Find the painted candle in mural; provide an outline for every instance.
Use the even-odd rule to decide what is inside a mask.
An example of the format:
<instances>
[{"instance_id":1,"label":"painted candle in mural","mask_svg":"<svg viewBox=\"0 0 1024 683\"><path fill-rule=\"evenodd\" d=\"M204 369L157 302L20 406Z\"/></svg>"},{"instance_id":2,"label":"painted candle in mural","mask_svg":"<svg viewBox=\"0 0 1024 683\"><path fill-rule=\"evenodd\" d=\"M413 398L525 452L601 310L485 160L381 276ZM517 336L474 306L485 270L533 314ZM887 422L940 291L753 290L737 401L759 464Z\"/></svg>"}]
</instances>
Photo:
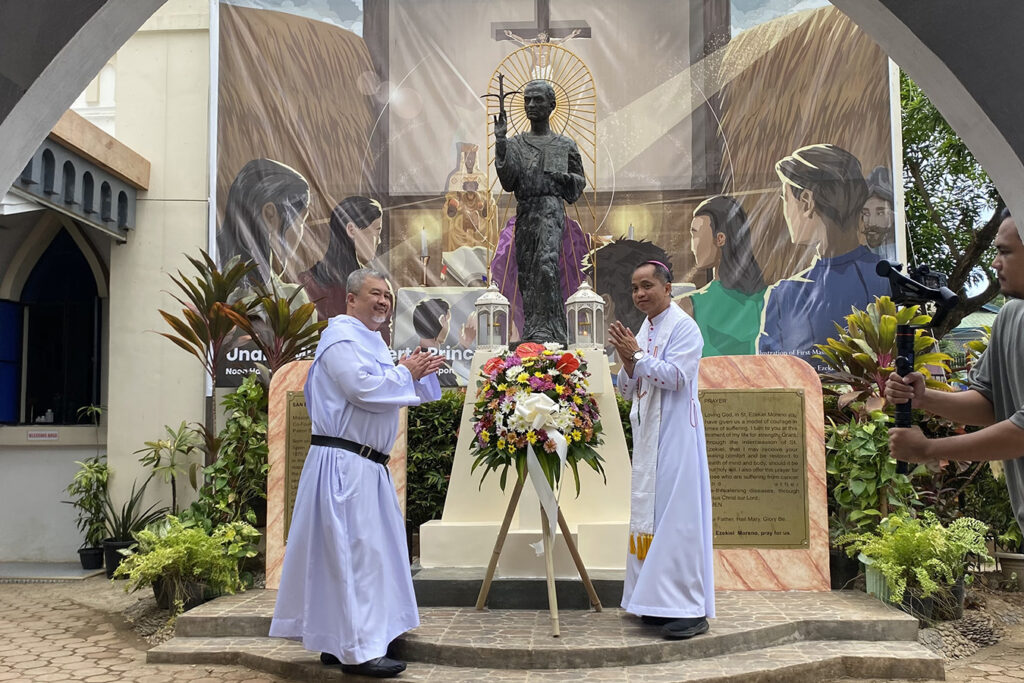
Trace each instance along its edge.
<instances>
[{"instance_id":1,"label":"painted candle in mural","mask_svg":"<svg viewBox=\"0 0 1024 683\"><path fill-rule=\"evenodd\" d=\"M516 195L515 248L519 289L523 297L524 320L521 341L567 343L566 321L560 285L559 261L566 218L564 202L574 203L580 196L585 186L581 156L574 140L550 130L549 118L555 107L556 99L553 87L546 81L530 81L524 88L522 100L531 129L506 139L507 125L504 109L495 121L495 168L503 189Z\"/></svg>"},{"instance_id":2,"label":"painted candle in mural","mask_svg":"<svg viewBox=\"0 0 1024 683\"><path fill-rule=\"evenodd\" d=\"M698 323L704 342L702 356L747 355L756 353L766 289L763 275L751 247L750 227L744 210L736 199L726 196L715 196L697 205L691 225L691 248L697 270L712 269L714 278L705 286L680 298L678 302Z\"/></svg>"},{"instance_id":3,"label":"painted candle in mural","mask_svg":"<svg viewBox=\"0 0 1024 683\"><path fill-rule=\"evenodd\" d=\"M888 281L874 273L879 257L859 242L861 211L868 197L868 189L858 160L847 151L834 145L812 145L800 149L776 163L776 171L781 182L781 199L785 220L794 244L809 246L816 250L817 259L809 269L791 279L783 280L769 290L759 347L760 353L784 353L799 356L814 365L815 344L825 344L828 337L835 335L835 321L840 321L854 307L862 308L875 297L890 294Z\"/></svg>"},{"instance_id":4,"label":"painted candle in mural","mask_svg":"<svg viewBox=\"0 0 1024 683\"><path fill-rule=\"evenodd\" d=\"M893 209L893 188L890 170L884 166L878 166L867 176L868 197L861 212L861 230L862 244L866 245L872 252L887 260L897 261L895 238L895 215Z\"/></svg>"}]
</instances>

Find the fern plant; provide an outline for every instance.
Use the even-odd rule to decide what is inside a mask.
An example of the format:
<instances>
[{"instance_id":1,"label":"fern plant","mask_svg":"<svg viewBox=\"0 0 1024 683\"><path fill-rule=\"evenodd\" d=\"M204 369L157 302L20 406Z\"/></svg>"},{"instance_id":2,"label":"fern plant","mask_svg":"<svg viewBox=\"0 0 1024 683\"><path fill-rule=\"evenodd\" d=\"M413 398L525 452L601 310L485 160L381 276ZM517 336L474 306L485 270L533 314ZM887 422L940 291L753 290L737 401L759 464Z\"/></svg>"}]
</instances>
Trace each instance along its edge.
<instances>
[{"instance_id":1,"label":"fern plant","mask_svg":"<svg viewBox=\"0 0 1024 683\"><path fill-rule=\"evenodd\" d=\"M944 526L933 513L927 511L920 517L894 515L887 518L871 532L845 535L838 539L838 544L845 547L851 557L859 554L865 561L875 566L885 579L890 592L889 601L900 604L908 591L924 599L946 590L966 574L969 558L973 556L980 561L989 561L985 539L988 527L979 520L963 516Z\"/></svg>"}]
</instances>

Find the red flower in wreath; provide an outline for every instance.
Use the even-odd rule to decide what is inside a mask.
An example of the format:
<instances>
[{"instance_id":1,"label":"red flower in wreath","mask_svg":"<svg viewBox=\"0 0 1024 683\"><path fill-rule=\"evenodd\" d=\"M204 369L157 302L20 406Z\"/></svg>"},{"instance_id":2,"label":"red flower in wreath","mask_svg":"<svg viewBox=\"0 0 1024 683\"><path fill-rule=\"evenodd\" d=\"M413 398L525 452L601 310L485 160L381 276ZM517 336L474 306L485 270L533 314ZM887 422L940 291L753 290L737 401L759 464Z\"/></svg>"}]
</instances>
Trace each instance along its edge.
<instances>
[{"instance_id":1,"label":"red flower in wreath","mask_svg":"<svg viewBox=\"0 0 1024 683\"><path fill-rule=\"evenodd\" d=\"M483 372L489 375L503 367L503 358L496 356L486 362L483 367Z\"/></svg>"},{"instance_id":2,"label":"red flower in wreath","mask_svg":"<svg viewBox=\"0 0 1024 683\"><path fill-rule=\"evenodd\" d=\"M518 345L516 349L516 355L522 359L538 357L544 350L544 346L541 344L530 342L526 342Z\"/></svg>"},{"instance_id":3,"label":"red flower in wreath","mask_svg":"<svg viewBox=\"0 0 1024 683\"><path fill-rule=\"evenodd\" d=\"M569 374L579 368L580 362L574 353L564 353L556 364L556 369L563 374Z\"/></svg>"}]
</instances>

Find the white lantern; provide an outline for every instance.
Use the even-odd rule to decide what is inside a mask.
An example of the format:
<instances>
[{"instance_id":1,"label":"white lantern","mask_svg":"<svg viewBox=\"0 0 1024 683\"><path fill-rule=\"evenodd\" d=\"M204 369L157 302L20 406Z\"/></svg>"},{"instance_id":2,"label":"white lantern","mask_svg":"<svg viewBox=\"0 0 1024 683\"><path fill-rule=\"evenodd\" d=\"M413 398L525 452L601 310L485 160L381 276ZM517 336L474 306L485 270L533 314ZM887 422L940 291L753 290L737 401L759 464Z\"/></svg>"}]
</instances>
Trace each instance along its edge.
<instances>
[{"instance_id":1,"label":"white lantern","mask_svg":"<svg viewBox=\"0 0 1024 683\"><path fill-rule=\"evenodd\" d=\"M475 301L475 307L477 319L477 349L496 351L507 347L509 331L509 317L510 305L507 299L492 282L484 293Z\"/></svg>"},{"instance_id":2,"label":"white lantern","mask_svg":"<svg viewBox=\"0 0 1024 683\"><path fill-rule=\"evenodd\" d=\"M568 298L565 305L567 318L567 327L569 348L603 348L605 343L604 301L602 297L595 292L587 281L583 281L575 293Z\"/></svg>"}]
</instances>

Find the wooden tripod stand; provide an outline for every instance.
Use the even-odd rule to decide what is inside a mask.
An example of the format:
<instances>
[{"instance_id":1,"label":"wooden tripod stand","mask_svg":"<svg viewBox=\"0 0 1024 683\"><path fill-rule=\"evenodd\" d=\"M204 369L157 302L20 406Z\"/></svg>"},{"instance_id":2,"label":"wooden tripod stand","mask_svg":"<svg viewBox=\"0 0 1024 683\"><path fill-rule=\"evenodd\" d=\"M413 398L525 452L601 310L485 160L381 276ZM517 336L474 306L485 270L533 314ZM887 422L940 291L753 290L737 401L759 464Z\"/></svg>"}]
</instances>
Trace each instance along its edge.
<instances>
[{"instance_id":1,"label":"wooden tripod stand","mask_svg":"<svg viewBox=\"0 0 1024 683\"><path fill-rule=\"evenodd\" d=\"M524 481L518 478L510 499L477 600L476 607L478 611L484 609L499 557L509 530L514 513L522 492ZM545 558L548 600L552 626L552 637L560 637L558 610L554 576L553 555L555 537L551 534L548 518L542 507L541 512L542 535ZM581 579L587 591L592 607L598 612L602 611L602 606L577 549L560 508L558 508L558 524Z\"/></svg>"}]
</instances>

